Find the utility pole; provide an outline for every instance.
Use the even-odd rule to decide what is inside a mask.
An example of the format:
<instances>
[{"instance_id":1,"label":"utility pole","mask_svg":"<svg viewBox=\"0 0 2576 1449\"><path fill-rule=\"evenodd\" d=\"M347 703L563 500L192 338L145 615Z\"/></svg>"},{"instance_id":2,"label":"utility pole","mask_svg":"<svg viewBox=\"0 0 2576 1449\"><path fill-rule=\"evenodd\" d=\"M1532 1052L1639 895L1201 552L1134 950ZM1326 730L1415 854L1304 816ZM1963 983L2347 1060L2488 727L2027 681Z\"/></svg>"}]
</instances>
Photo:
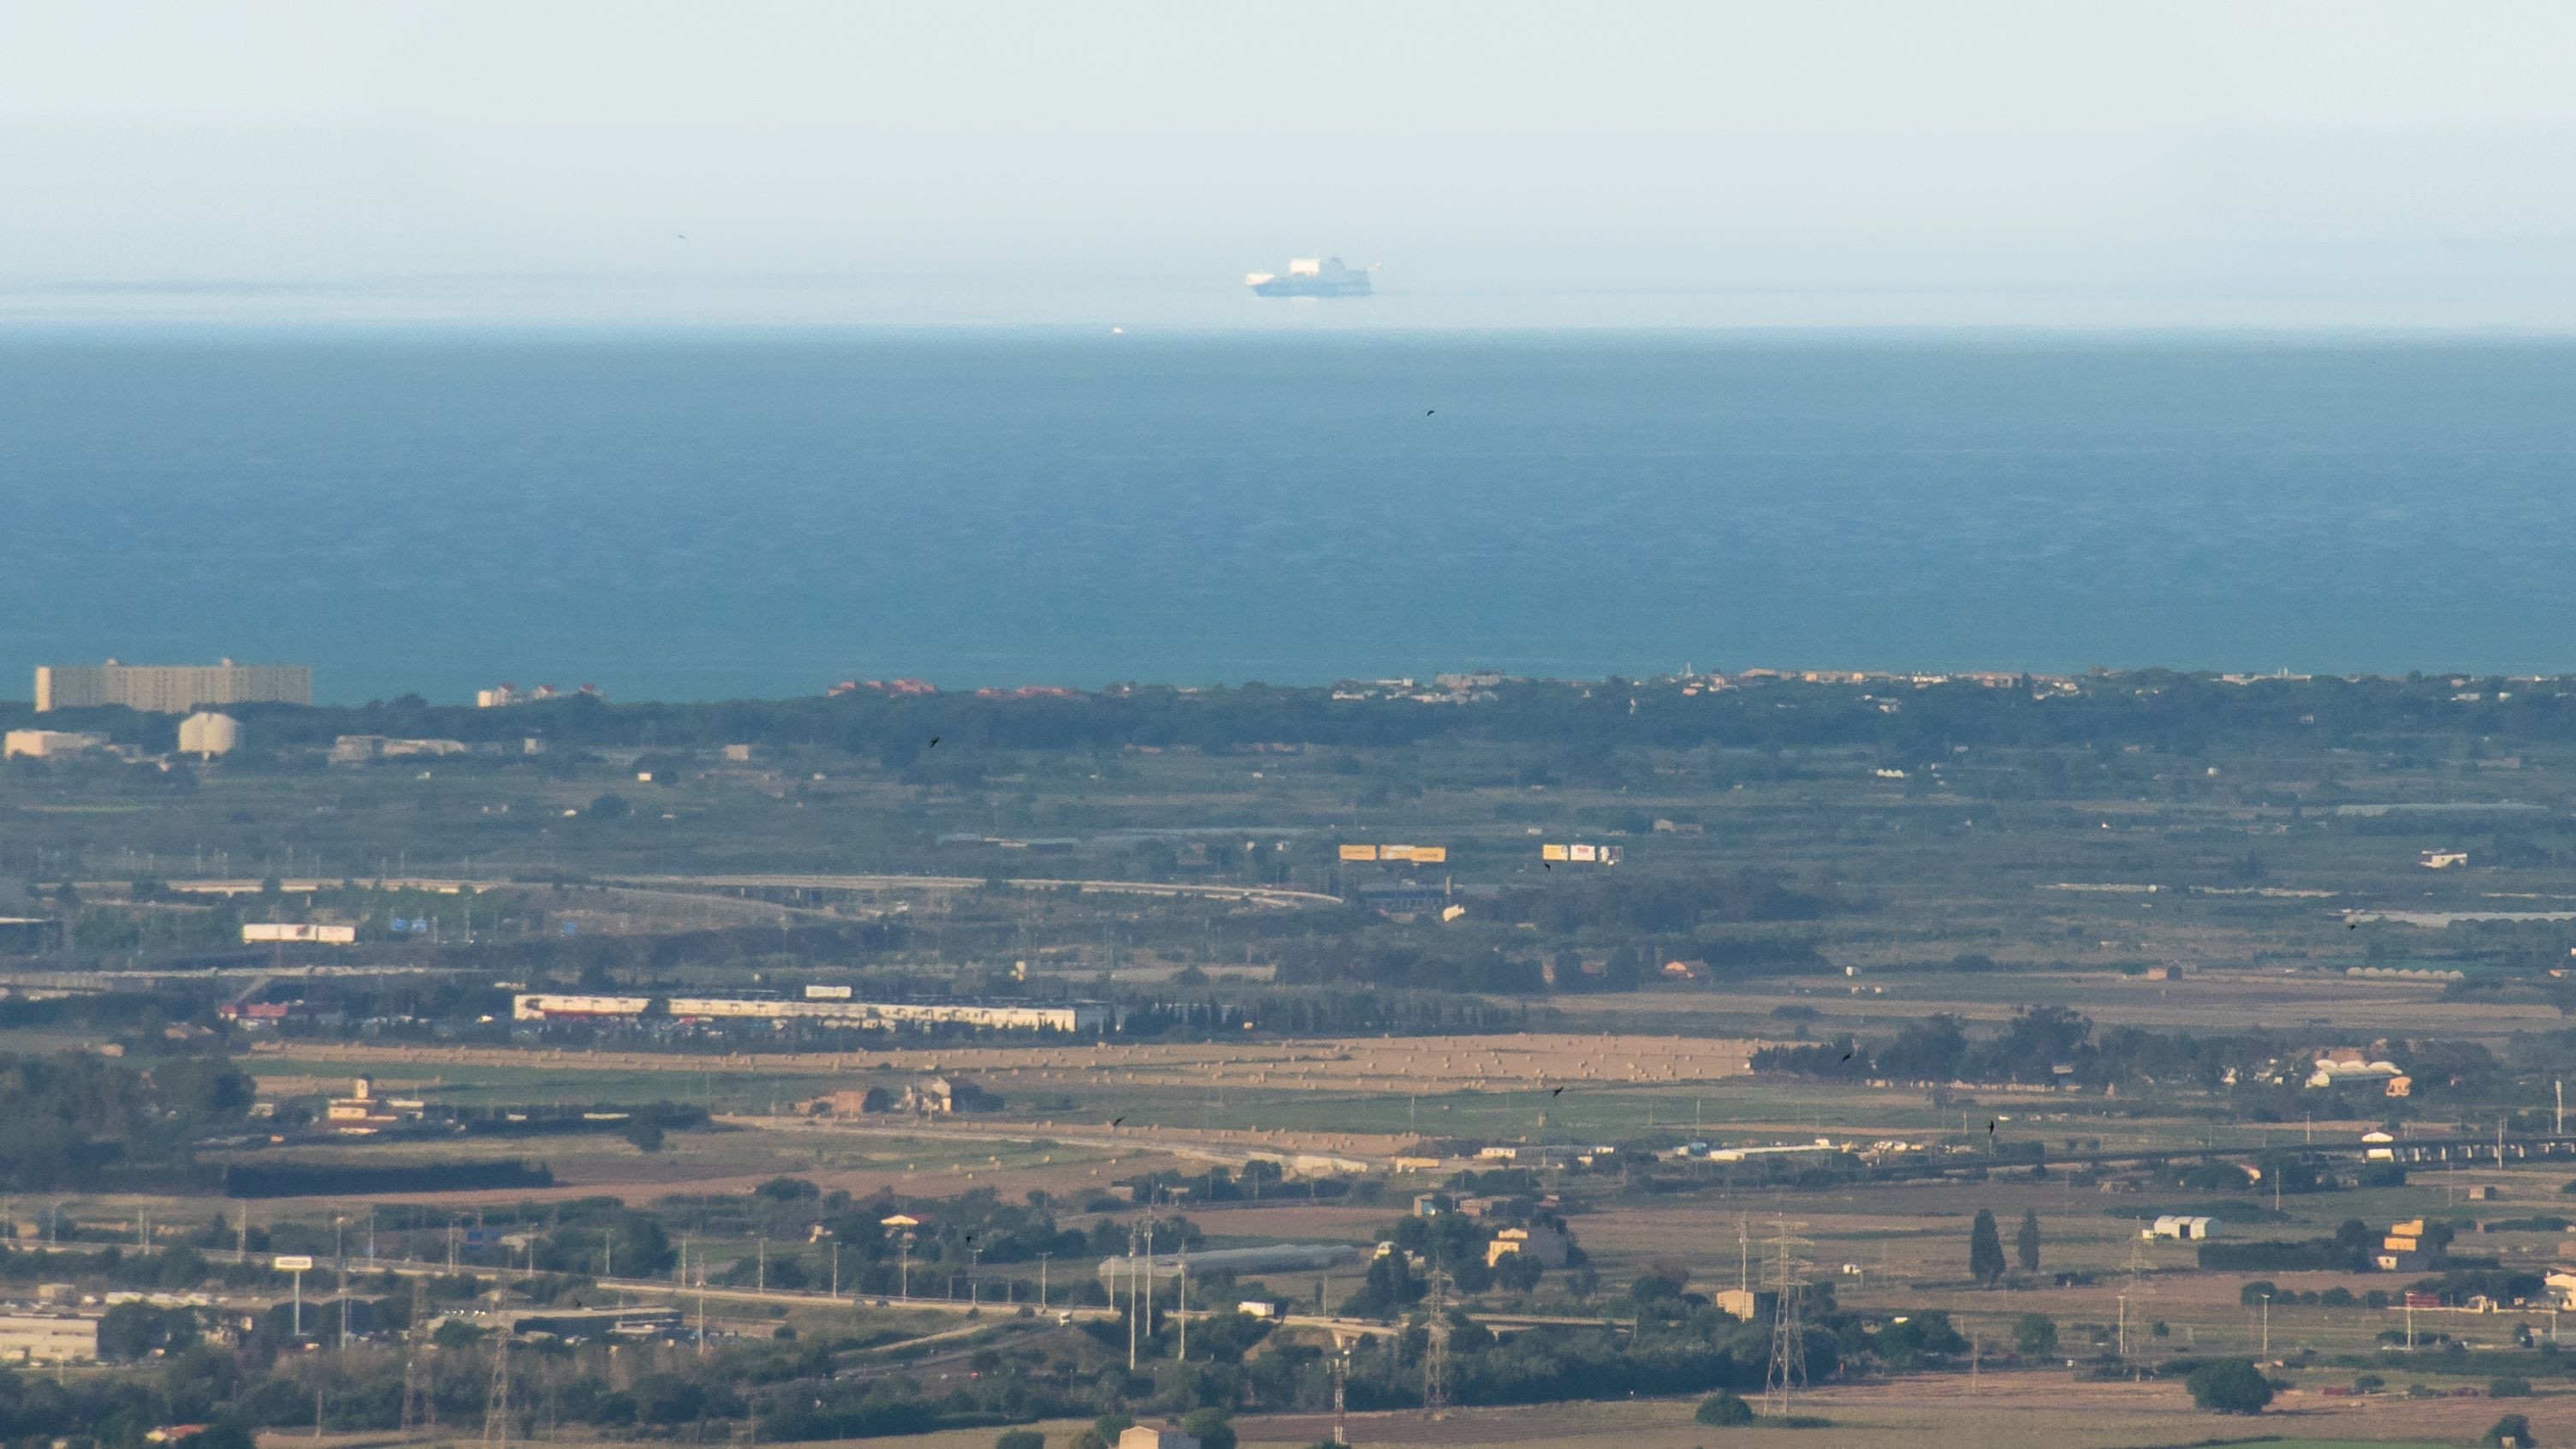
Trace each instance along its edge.
<instances>
[{"instance_id":1,"label":"utility pole","mask_svg":"<svg viewBox=\"0 0 2576 1449\"><path fill-rule=\"evenodd\" d=\"M1178 1250L1178 1306L1176 1310L1178 1333L1176 1358L1181 1361L1187 1361L1187 1328L1189 1320L1187 1302L1187 1251L1185 1241Z\"/></svg>"},{"instance_id":2,"label":"utility pole","mask_svg":"<svg viewBox=\"0 0 2576 1449\"><path fill-rule=\"evenodd\" d=\"M1139 1229L1131 1225L1126 1277L1128 1315L1130 1322L1129 1366L1131 1373L1137 1366L1139 1342L1138 1329L1136 1270L1136 1250Z\"/></svg>"},{"instance_id":3,"label":"utility pole","mask_svg":"<svg viewBox=\"0 0 2576 1449\"><path fill-rule=\"evenodd\" d=\"M2273 1295L2265 1292L2262 1296L2261 1337L2261 1351L2264 1357L2269 1358L2269 1308Z\"/></svg>"},{"instance_id":4,"label":"utility pole","mask_svg":"<svg viewBox=\"0 0 2576 1449\"><path fill-rule=\"evenodd\" d=\"M1047 1308L1047 1279L1048 1263L1051 1253L1040 1253L1039 1258L1041 1269L1041 1293L1040 1308L1042 1312Z\"/></svg>"}]
</instances>

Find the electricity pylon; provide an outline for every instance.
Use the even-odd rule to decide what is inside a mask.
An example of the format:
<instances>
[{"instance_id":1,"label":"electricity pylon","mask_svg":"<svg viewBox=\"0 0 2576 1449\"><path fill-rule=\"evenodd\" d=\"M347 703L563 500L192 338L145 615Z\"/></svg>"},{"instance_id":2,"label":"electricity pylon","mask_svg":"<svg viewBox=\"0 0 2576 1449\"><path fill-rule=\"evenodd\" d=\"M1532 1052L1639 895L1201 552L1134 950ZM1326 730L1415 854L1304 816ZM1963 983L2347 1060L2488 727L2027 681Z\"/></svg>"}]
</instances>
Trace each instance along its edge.
<instances>
[{"instance_id":1,"label":"electricity pylon","mask_svg":"<svg viewBox=\"0 0 2576 1449\"><path fill-rule=\"evenodd\" d=\"M1782 1220L1769 1244L1770 1254L1766 1277L1775 1297L1771 1356L1766 1374L1765 1401L1770 1413L1787 1413L1793 1392L1807 1386L1807 1375L1802 1302L1804 1263L1797 1251L1812 1244L1791 1234L1792 1224Z\"/></svg>"},{"instance_id":2,"label":"electricity pylon","mask_svg":"<svg viewBox=\"0 0 2576 1449\"><path fill-rule=\"evenodd\" d=\"M495 1327L497 1339L492 1380L488 1395L481 1442L485 1449L507 1449L511 1436L510 1329L504 1324Z\"/></svg>"},{"instance_id":3,"label":"electricity pylon","mask_svg":"<svg viewBox=\"0 0 2576 1449\"><path fill-rule=\"evenodd\" d=\"M414 1331L406 1345L399 1426L406 1433L419 1428L433 1427L436 1422L436 1406L433 1385L434 1375L431 1355L434 1347L425 1331Z\"/></svg>"},{"instance_id":4,"label":"electricity pylon","mask_svg":"<svg viewBox=\"0 0 2576 1449\"><path fill-rule=\"evenodd\" d=\"M1426 1349L1424 1363L1424 1405L1426 1416L1436 1418L1445 1416L1450 1400L1450 1345L1452 1329L1450 1310L1452 1279L1444 1268L1435 1268L1429 1278L1429 1288L1426 1298Z\"/></svg>"}]
</instances>

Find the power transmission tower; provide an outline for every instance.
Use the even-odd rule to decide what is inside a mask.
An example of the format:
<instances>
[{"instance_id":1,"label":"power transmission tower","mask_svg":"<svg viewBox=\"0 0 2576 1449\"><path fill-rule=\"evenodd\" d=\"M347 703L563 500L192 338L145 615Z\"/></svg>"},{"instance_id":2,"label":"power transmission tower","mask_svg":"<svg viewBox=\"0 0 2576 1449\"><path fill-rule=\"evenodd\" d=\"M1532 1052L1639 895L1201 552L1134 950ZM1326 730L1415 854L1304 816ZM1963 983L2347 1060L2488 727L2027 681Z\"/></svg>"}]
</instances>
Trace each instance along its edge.
<instances>
[{"instance_id":1,"label":"power transmission tower","mask_svg":"<svg viewBox=\"0 0 2576 1449\"><path fill-rule=\"evenodd\" d=\"M495 1331L497 1338L493 1375L489 1392L481 1442L485 1449L506 1449L510 1442L511 1396L510 1361L510 1329L505 1325L497 1325Z\"/></svg>"},{"instance_id":2,"label":"power transmission tower","mask_svg":"<svg viewBox=\"0 0 2576 1449\"><path fill-rule=\"evenodd\" d=\"M436 1407L433 1389L433 1369L430 1355L433 1348L425 1333L415 1332L407 1346L404 1364L400 1426L406 1434L415 1429L435 1426Z\"/></svg>"},{"instance_id":3,"label":"power transmission tower","mask_svg":"<svg viewBox=\"0 0 2576 1449\"><path fill-rule=\"evenodd\" d=\"M1346 1385L1351 1349L1348 1341L1336 1335L1336 1351L1331 1360L1332 1398L1334 1423L1333 1443L1344 1446L1349 1446L1346 1421Z\"/></svg>"},{"instance_id":4,"label":"power transmission tower","mask_svg":"<svg viewBox=\"0 0 2576 1449\"><path fill-rule=\"evenodd\" d=\"M1429 1290L1426 1296L1426 1349L1424 1361L1424 1409L1427 1417L1445 1417L1450 1401L1450 1347L1452 1328L1450 1313L1452 1279L1445 1269L1435 1268L1429 1277Z\"/></svg>"},{"instance_id":5,"label":"power transmission tower","mask_svg":"<svg viewBox=\"0 0 2576 1449\"><path fill-rule=\"evenodd\" d=\"M2141 1279L2152 1271L2153 1265L2147 1254L2145 1238L2132 1239L2129 1258L2126 1267L2126 1287L2118 1297L2120 1308L2117 1335L2117 1347L2120 1358L2126 1363L2130 1355L2129 1306L2133 1300L2139 1300L2148 1295L2148 1291L2141 1283Z\"/></svg>"},{"instance_id":6,"label":"power transmission tower","mask_svg":"<svg viewBox=\"0 0 2576 1449\"><path fill-rule=\"evenodd\" d=\"M1787 1413L1793 1392L1808 1386L1802 1300L1804 1263L1797 1250L1810 1246L1809 1241L1793 1236L1790 1223L1782 1221L1768 1244L1771 1258L1766 1274L1775 1297L1772 1348L1766 1378L1765 1403L1771 1413Z\"/></svg>"}]
</instances>

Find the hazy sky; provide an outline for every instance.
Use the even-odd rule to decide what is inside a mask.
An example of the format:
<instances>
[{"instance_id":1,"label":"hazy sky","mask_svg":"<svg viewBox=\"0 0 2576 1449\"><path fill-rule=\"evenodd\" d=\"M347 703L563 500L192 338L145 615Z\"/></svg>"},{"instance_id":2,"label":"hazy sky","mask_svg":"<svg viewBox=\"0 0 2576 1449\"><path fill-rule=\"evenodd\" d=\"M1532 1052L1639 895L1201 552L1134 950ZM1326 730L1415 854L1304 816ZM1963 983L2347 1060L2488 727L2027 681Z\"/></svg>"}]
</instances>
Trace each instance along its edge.
<instances>
[{"instance_id":1,"label":"hazy sky","mask_svg":"<svg viewBox=\"0 0 2576 1449\"><path fill-rule=\"evenodd\" d=\"M0 317L406 315L636 319L1000 320L1274 325L1732 322L2576 326L2576 5L2323 3L1459 4L498 4L12 3L0 22ZM1247 299L1240 274L1316 250L1383 265L1380 299L1330 308Z\"/></svg>"}]
</instances>

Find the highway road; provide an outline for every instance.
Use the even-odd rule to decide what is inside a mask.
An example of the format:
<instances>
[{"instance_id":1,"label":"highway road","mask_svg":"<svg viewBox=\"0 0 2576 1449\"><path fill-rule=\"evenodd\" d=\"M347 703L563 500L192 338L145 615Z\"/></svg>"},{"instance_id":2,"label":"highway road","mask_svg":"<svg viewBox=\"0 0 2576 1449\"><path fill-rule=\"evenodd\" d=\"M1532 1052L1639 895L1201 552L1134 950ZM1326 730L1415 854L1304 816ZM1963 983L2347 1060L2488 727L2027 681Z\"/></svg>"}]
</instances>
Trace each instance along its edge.
<instances>
[{"instance_id":1,"label":"highway road","mask_svg":"<svg viewBox=\"0 0 2576 1449\"><path fill-rule=\"evenodd\" d=\"M725 891L788 889L860 893L964 891L983 888L990 882L984 877L914 874L760 874L664 874L584 878L581 885L665 893L701 894ZM1070 878L1015 878L1001 882L1011 888L1033 891L1073 889L1089 894L1116 894L1163 898L1192 898L1278 908L1305 908L1341 904L1340 896L1279 887ZM347 877L373 887L451 893L467 887L477 891L550 888L550 881L434 876ZM173 880L169 888L187 893L235 896L260 893L266 884L257 878ZM282 893L295 894L337 888L345 879L291 878L279 882ZM112 888L117 882L90 882L91 887Z\"/></svg>"},{"instance_id":2,"label":"highway road","mask_svg":"<svg viewBox=\"0 0 2576 1449\"><path fill-rule=\"evenodd\" d=\"M899 890L962 890L982 888L991 882L981 877L909 875L753 874L749 875L675 875L619 877L618 882L652 886L687 886L717 889L795 889L864 892ZM1000 882L1007 887L1033 891L1075 889L1087 894L1119 894L1171 898L1193 898L1281 908L1301 908L1342 904L1340 896L1276 887L1062 878L1013 878Z\"/></svg>"}]
</instances>

